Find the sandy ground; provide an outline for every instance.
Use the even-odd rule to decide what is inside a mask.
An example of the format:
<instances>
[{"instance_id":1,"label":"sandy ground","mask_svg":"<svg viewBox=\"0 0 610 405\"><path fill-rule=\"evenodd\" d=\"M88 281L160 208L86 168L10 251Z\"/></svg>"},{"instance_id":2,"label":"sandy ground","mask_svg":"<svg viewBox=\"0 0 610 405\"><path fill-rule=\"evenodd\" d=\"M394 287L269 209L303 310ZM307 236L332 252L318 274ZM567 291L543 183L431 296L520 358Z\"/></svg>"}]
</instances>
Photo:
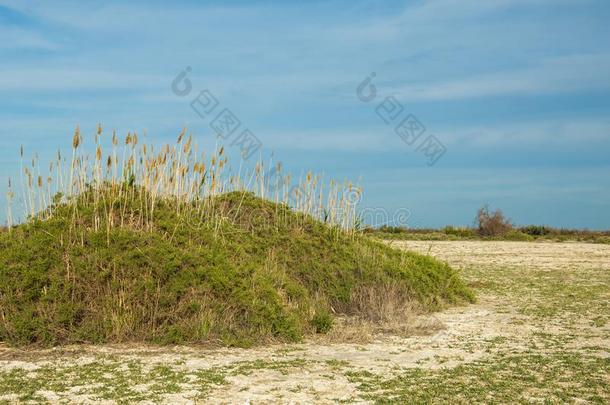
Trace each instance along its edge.
<instances>
[{"instance_id":1,"label":"sandy ground","mask_svg":"<svg viewBox=\"0 0 610 405\"><path fill-rule=\"evenodd\" d=\"M559 243L448 241L392 241L392 246L431 255L446 261L463 272L464 277L477 292L478 303L416 318L417 323L430 325L431 334L404 337L379 334L361 343L330 343L323 341L308 341L302 344L278 345L263 348L206 350L192 347L159 348L149 347L80 347L24 352L0 346L0 368L6 379L10 372L21 373L27 378L56 378L60 388L31 392L30 397L37 401L88 403L123 401L186 403L366 403L384 398L364 394L363 382L352 374L364 372L390 379L407 370L418 369L431 373L430 378L440 378L441 374L460 365L493 363L494 356L532 352L532 347L544 349L544 353L565 353L567 347L576 351L587 350L587 358L610 358L610 329L607 317L602 316L609 302L610 246L579 243ZM140 398L128 390L105 393L103 384L113 385L113 379L74 380L87 366L108 363L111 370L118 364L136 364L140 373L149 376L136 384L132 374L121 374L121 383L145 394ZM3 387L0 381L0 401L19 402L28 399L14 389ZM583 292L596 300L582 306L578 295L581 285L591 289ZM603 362L599 378L610 382L610 371ZM546 398L556 387L534 391L540 398ZM150 371L161 365L171 368L166 375ZM589 402L608 399L603 388ZM176 380L176 388L164 388L164 378ZM572 288L556 295L546 291L557 291L557 286ZM585 386L576 399L587 397ZM68 387L59 384L60 380L72 381ZM15 385L22 385L24 380L16 379ZM57 370L65 370L60 376L56 376ZM146 392L158 393L147 398ZM109 373L102 368L99 373Z\"/></svg>"},{"instance_id":2,"label":"sandy ground","mask_svg":"<svg viewBox=\"0 0 610 405\"><path fill-rule=\"evenodd\" d=\"M580 267L610 269L610 245L605 244L544 242L540 243L528 242L495 241L491 242L471 241L392 241L387 243L392 246L434 256L445 261L457 268L465 268L479 265L504 267L509 266L552 270L563 269L575 270Z\"/></svg>"}]
</instances>

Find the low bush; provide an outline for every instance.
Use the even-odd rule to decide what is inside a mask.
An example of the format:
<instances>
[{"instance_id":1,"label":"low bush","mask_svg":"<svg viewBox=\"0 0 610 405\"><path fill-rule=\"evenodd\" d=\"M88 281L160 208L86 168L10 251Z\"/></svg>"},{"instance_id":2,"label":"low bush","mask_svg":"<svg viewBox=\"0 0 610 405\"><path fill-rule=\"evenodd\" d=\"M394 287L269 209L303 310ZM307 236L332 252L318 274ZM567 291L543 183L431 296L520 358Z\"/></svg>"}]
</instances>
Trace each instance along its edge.
<instances>
[{"instance_id":1,"label":"low bush","mask_svg":"<svg viewBox=\"0 0 610 405\"><path fill-rule=\"evenodd\" d=\"M514 229L511 229L501 237L502 240L517 241L534 241L535 239L534 237L530 235Z\"/></svg>"},{"instance_id":2,"label":"low bush","mask_svg":"<svg viewBox=\"0 0 610 405\"><path fill-rule=\"evenodd\" d=\"M548 226L532 225L527 225L529 226L524 226L519 228L519 231L526 234L533 236L544 236L549 234L553 232L552 228L546 227Z\"/></svg>"},{"instance_id":3,"label":"low bush","mask_svg":"<svg viewBox=\"0 0 610 405\"><path fill-rule=\"evenodd\" d=\"M333 316L325 309L317 311L312 320L312 324L314 328L316 333L320 333L324 334L330 331L333 325Z\"/></svg>"},{"instance_id":4,"label":"low bush","mask_svg":"<svg viewBox=\"0 0 610 405\"><path fill-rule=\"evenodd\" d=\"M394 234L408 232L408 229L404 227L398 227L394 226L382 225L382 226L378 228L379 232L388 233L396 233Z\"/></svg>"},{"instance_id":5,"label":"low bush","mask_svg":"<svg viewBox=\"0 0 610 405\"><path fill-rule=\"evenodd\" d=\"M507 234L513 227L509 220L506 219L502 211L498 210L491 212L486 205L478 210L476 218L476 222L479 236L484 237L501 237Z\"/></svg>"}]
</instances>

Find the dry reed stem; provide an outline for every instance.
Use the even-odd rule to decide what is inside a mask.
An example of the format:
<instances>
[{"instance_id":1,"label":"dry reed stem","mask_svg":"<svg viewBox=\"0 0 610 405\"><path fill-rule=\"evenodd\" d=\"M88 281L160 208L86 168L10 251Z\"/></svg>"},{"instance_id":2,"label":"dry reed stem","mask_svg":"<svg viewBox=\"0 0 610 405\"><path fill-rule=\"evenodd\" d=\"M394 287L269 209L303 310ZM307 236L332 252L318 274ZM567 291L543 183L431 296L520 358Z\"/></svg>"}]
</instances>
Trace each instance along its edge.
<instances>
[{"instance_id":1,"label":"dry reed stem","mask_svg":"<svg viewBox=\"0 0 610 405\"><path fill-rule=\"evenodd\" d=\"M220 229L222 218L213 215L215 196L232 191L250 192L259 197L290 206L297 211L321 220L340 230L352 232L355 226L356 208L345 195L355 189L351 183L331 181L325 189L322 177L309 171L293 186L291 174L283 174L281 164L276 164L272 175L261 160L249 171L240 160L238 173L231 171L224 147L217 147L208 159L205 153L198 152L192 136L183 128L174 145L163 145L156 154L154 145L141 144L137 133L128 133L124 140L122 158L118 156L119 138L114 130L112 134L110 154L105 155L102 143L103 127L99 123L95 131L92 157L86 154L80 127L76 127L72 139L72 158L68 163L58 151L57 158L49 166L49 176L42 176L37 155L33 159L31 168L23 166L24 150L20 148L21 164L22 194L25 218L44 220L52 215L53 204L67 204L73 207L72 229L76 231L78 220L78 204L89 204L93 209L93 230L105 229L108 233L117 226L150 230L154 228L155 208L164 200L176 201L176 213L180 219L194 215L202 220L208 215L214 229ZM11 183L9 190L9 207L15 201ZM15 219L12 210L8 217L12 225ZM274 168L272 157L267 167Z\"/></svg>"}]
</instances>

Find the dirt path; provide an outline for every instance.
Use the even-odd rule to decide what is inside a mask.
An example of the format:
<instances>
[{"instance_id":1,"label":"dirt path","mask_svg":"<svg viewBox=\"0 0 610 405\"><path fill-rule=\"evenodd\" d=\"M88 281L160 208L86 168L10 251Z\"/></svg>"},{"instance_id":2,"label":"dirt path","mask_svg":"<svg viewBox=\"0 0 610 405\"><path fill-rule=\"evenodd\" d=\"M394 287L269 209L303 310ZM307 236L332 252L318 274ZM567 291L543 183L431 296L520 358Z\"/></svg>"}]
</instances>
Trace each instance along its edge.
<instances>
[{"instance_id":1,"label":"dirt path","mask_svg":"<svg viewBox=\"0 0 610 405\"><path fill-rule=\"evenodd\" d=\"M238 349L206 350L190 347L163 348L143 347L80 347L28 352L0 347L0 401L100 402L232 403L441 402L576 402L609 403L610 394L610 246L576 243L462 242L393 241L392 245L441 258L462 271L464 277L476 290L479 300L476 304L453 308L431 316L417 318L417 322L434 333L422 336L399 337L382 334L362 343L332 343L317 341L244 350Z\"/></svg>"}]
</instances>

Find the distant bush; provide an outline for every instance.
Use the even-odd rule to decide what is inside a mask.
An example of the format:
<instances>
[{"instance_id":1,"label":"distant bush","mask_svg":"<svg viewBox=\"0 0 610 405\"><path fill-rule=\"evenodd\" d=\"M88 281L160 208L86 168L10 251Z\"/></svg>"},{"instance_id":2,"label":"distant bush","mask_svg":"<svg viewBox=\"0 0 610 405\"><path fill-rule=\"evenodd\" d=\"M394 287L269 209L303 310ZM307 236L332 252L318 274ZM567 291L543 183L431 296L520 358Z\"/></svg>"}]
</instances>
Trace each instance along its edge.
<instances>
[{"instance_id":1,"label":"distant bush","mask_svg":"<svg viewBox=\"0 0 610 405\"><path fill-rule=\"evenodd\" d=\"M478 210L476 220L479 236L486 237L500 237L506 235L513 227L509 220L504 215L502 211L498 210L491 212L486 205Z\"/></svg>"},{"instance_id":2,"label":"distant bush","mask_svg":"<svg viewBox=\"0 0 610 405\"><path fill-rule=\"evenodd\" d=\"M443 232L447 235L450 235L455 236L461 238L469 238L476 237L476 234L474 230L470 228L464 227L455 227L450 225L443 228Z\"/></svg>"},{"instance_id":3,"label":"distant bush","mask_svg":"<svg viewBox=\"0 0 610 405\"><path fill-rule=\"evenodd\" d=\"M392 233L404 233L408 231L408 229L404 227L400 227L384 225L378 228L379 232Z\"/></svg>"},{"instance_id":4,"label":"distant bush","mask_svg":"<svg viewBox=\"0 0 610 405\"><path fill-rule=\"evenodd\" d=\"M393 240L411 240L444 241L478 239L508 240L515 241L532 241L541 240L561 242L566 241L574 241L610 244L610 231L594 231L586 229L578 229L556 228L545 225L527 225L516 228L505 218L501 211L491 212L485 207L478 211L475 227L458 227L449 225L439 229L423 228L408 228L384 226L379 228L369 228L362 231L377 238Z\"/></svg>"},{"instance_id":5,"label":"distant bush","mask_svg":"<svg viewBox=\"0 0 610 405\"><path fill-rule=\"evenodd\" d=\"M527 225L529 226L524 226L519 228L520 231L528 235L535 236L544 236L552 233L555 231L551 228L546 226L534 225Z\"/></svg>"},{"instance_id":6,"label":"distant bush","mask_svg":"<svg viewBox=\"0 0 610 405\"><path fill-rule=\"evenodd\" d=\"M558 241L579 241L595 243L609 243L610 239L610 231L593 231L586 229L578 229L554 228L549 226L531 225L519 227L520 232L530 235L536 239L548 239Z\"/></svg>"}]
</instances>

